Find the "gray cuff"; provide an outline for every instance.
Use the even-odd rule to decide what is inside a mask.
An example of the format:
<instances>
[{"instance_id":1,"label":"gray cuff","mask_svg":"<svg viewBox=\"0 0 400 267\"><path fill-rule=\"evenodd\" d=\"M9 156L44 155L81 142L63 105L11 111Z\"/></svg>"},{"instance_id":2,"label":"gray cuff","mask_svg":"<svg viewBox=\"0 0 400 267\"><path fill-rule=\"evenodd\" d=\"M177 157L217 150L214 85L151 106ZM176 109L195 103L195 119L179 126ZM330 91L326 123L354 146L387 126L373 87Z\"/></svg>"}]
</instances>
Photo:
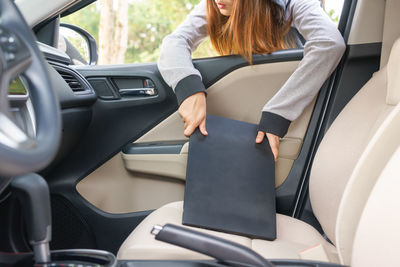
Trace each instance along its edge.
<instances>
[{"instance_id":1,"label":"gray cuff","mask_svg":"<svg viewBox=\"0 0 400 267\"><path fill-rule=\"evenodd\" d=\"M204 92L206 96L207 94L206 89L199 76L197 75L191 75L187 77L186 77L180 81L178 83L176 87L175 88L175 92L178 102L179 107L183 101L188 97L194 94L200 92Z\"/></svg>"},{"instance_id":2,"label":"gray cuff","mask_svg":"<svg viewBox=\"0 0 400 267\"><path fill-rule=\"evenodd\" d=\"M288 120L281 116L276 114L264 111L260 120L259 127L259 131L261 131L274 134L280 137L281 137L285 136L287 132L291 122L292 121Z\"/></svg>"}]
</instances>

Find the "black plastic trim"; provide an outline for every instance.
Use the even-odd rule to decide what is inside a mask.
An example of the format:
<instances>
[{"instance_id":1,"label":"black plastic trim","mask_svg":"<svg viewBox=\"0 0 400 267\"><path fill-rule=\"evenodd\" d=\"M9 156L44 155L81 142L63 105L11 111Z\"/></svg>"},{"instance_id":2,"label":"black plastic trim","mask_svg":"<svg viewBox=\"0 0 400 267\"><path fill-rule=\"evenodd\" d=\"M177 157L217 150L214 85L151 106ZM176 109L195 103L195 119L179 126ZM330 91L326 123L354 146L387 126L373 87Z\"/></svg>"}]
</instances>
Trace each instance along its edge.
<instances>
[{"instance_id":1,"label":"black plastic trim","mask_svg":"<svg viewBox=\"0 0 400 267\"><path fill-rule=\"evenodd\" d=\"M47 60L59 63L66 65L69 65L71 62L70 57L65 53L60 50L53 47L40 42L37 42L37 44L40 50L44 55Z\"/></svg>"},{"instance_id":2,"label":"black plastic trim","mask_svg":"<svg viewBox=\"0 0 400 267\"><path fill-rule=\"evenodd\" d=\"M56 16L49 19L47 19L36 27L34 27L34 31L36 35L38 41L45 44L53 47L57 47L58 43L59 33L59 16Z\"/></svg>"},{"instance_id":3,"label":"black plastic trim","mask_svg":"<svg viewBox=\"0 0 400 267\"><path fill-rule=\"evenodd\" d=\"M116 254L122 243L138 224L154 210L150 210L137 212L118 214L113 214L99 210L98 208L94 206L85 199L75 190L71 193L71 189L67 187L59 187L60 190L56 190L58 194L64 197L68 196L71 205L76 208L80 215L82 215L85 220L90 226L95 236L97 246L93 249L102 249Z\"/></svg>"},{"instance_id":4,"label":"black plastic trim","mask_svg":"<svg viewBox=\"0 0 400 267\"><path fill-rule=\"evenodd\" d=\"M94 91L89 82L78 72L66 66L58 64L51 63L49 63L53 65L54 69L58 72L63 72L72 75L83 87L84 89L85 90L76 92L74 91L72 92L76 95L95 95Z\"/></svg>"},{"instance_id":5,"label":"black plastic trim","mask_svg":"<svg viewBox=\"0 0 400 267\"><path fill-rule=\"evenodd\" d=\"M62 137L61 144L57 153L56 157L49 166L48 166L43 170L40 173L43 177L64 160L75 147L79 142L81 137L85 132L89 126L92 118L92 108L89 106L78 107L65 109L61 110L62 118Z\"/></svg>"},{"instance_id":6,"label":"black plastic trim","mask_svg":"<svg viewBox=\"0 0 400 267\"><path fill-rule=\"evenodd\" d=\"M348 47L348 51L347 58L353 60L369 58L376 57L380 57L381 53L382 45L382 43L370 43L366 44L350 45Z\"/></svg>"},{"instance_id":7,"label":"black plastic trim","mask_svg":"<svg viewBox=\"0 0 400 267\"><path fill-rule=\"evenodd\" d=\"M93 104L97 99L96 95L91 86L84 77L82 77L79 73L68 67L64 65L53 62L49 62L48 68L53 86L58 96L59 101L62 109L85 106L89 106ZM81 93L74 93L71 89L66 82L56 70L57 69L62 70L72 74L88 89Z\"/></svg>"},{"instance_id":8,"label":"black plastic trim","mask_svg":"<svg viewBox=\"0 0 400 267\"><path fill-rule=\"evenodd\" d=\"M110 79L106 77L102 77L96 78L98 77L94 78L89 78L87 79L90 84L95 91L98 97L99 98L105 100L113 100L120 99L120 98L116 92L116 89L114 85L115 83ZM101 82L103 86L102 87L98 84L101 84Z\"/></svg>"},{"instance_id":9,"label":"black plastic trim","mask_svg":"<svg viewBox=\"0 0 400 267\"><path fill-rule=\"evenodd\" d=\"M358 0L345 0L340 19L339 26L339 30L342 34L346 44L350 35L351 28L355 12L357 6Z\"/></svg>"},{"instance_id":10,"label":"black plastic trim","mask_svg":"<svg viewBox=\"0 0 400 267\"><path fill-rule=\"evenodd\" d=\"M165 83L162 79L161 76L153 64L127 64L123 65L114 65L92 66L75 66L75 69L78 71L89 80L98 79L108 79L108 86L111 85L114 92L118 92L118 87L113 80L118 78L122 78L143 79L141 80L149 79L153 81L157 90L158 94L154 96L123 97L122 98L99 100L107 104L109 108L129 108L135 106L149 105L164 102L169 96L173 96L176 102L176 97L172 90ZM168 93L167 91L161 88L168 88Z\"/></svg>"}]
</instances>

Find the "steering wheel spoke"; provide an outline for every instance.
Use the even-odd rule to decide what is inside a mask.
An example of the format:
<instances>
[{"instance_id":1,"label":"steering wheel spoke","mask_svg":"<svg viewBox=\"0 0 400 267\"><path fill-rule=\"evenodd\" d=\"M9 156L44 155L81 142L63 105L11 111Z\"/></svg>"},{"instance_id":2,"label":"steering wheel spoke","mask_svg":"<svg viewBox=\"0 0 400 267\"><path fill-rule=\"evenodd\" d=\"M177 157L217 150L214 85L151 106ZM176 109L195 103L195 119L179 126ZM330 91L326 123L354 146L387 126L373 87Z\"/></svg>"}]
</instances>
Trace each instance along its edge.
<instances>
[{"instance_id":1,"label":"steering wheel spoke","mask_svg":"<svg viewBox=\"0 0 400 267\"><path fill-rule=\"evenodd\" d=\"M17 149L19 148L30 149L35 147L35 143L34 139L28 136L10 117L3 113L0 113L0 142L12 148Z\"/></svg>"},{"instance_id":2,"label":"steering wheel spoke","mask_svg":"<svg viewBox=\"0 0 400 267\"><path fill-rule=\"evenodd\" d=\"M10 60L8 63L6 71L8 76L12 79L22 73L29 67L32 60L31 56L28 54L21 53L13 55L14 59ZM10 57L9 54L8 57Z\"/></svg>"}]
</instances>

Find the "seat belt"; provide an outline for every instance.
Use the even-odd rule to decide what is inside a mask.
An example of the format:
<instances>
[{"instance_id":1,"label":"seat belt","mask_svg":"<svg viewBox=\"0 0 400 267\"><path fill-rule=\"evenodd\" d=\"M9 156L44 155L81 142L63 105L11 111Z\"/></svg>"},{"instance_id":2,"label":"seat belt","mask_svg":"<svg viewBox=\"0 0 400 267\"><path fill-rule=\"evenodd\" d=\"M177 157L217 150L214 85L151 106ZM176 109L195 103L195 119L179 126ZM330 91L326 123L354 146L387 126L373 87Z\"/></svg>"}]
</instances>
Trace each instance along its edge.
<instances>
[{"instance_id":1,"label":"seat belt","mask_svg":"<svg viewBox=\"0 0 400 267\"><path fill-rule=\"evenodd\" d=\"M386 0L385 11L384 25L383 32L382 46L381 57L381 65L380 63L381 68L387 65L391 50L394 43L400 36L400 0Z\"/></svg>"}]
</instances>

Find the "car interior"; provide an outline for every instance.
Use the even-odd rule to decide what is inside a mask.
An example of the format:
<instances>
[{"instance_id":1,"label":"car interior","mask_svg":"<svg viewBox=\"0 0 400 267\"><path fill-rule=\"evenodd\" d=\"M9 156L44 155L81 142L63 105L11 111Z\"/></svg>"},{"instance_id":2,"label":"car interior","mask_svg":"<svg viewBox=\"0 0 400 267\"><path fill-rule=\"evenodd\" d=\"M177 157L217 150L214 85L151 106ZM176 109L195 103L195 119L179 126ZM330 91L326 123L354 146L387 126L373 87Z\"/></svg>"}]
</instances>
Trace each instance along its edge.
<instances>
[{"instance_id":1,"label":"car interior","mask_svg":"<svg viewBox=\"0 0 400 267\"><path fill-rule=\"evenodd\" d=\"M0 7L0 266L291 266L398 266L400 210L399 180L400 140L400 34L399 22L400 0L345 0L338 27L346 43L346 51L337 68L324 84L319 93L299 118L292 123L287 134L280 140L279 157L275 165L275 178L277 239L269 241L182 225L182 217L189 144L183 133L183 123L177 111L178 106L174 91L164 82L155 62L109 65L97 65L97 43L90 33L75 25L61 23L60 18L73 14L91 4L95 0L2 0ZM271 99L296 69L303 57L303 49L300 44L297 48L253 56L253 66L237 55L196 59L192 61L202 75L207 92L207 114L257 124L266 100ZM87 42L90 60L85 61L68 41L60 48L60 27L66 27L82 35Z\"/></svg>"}]
</instances>

